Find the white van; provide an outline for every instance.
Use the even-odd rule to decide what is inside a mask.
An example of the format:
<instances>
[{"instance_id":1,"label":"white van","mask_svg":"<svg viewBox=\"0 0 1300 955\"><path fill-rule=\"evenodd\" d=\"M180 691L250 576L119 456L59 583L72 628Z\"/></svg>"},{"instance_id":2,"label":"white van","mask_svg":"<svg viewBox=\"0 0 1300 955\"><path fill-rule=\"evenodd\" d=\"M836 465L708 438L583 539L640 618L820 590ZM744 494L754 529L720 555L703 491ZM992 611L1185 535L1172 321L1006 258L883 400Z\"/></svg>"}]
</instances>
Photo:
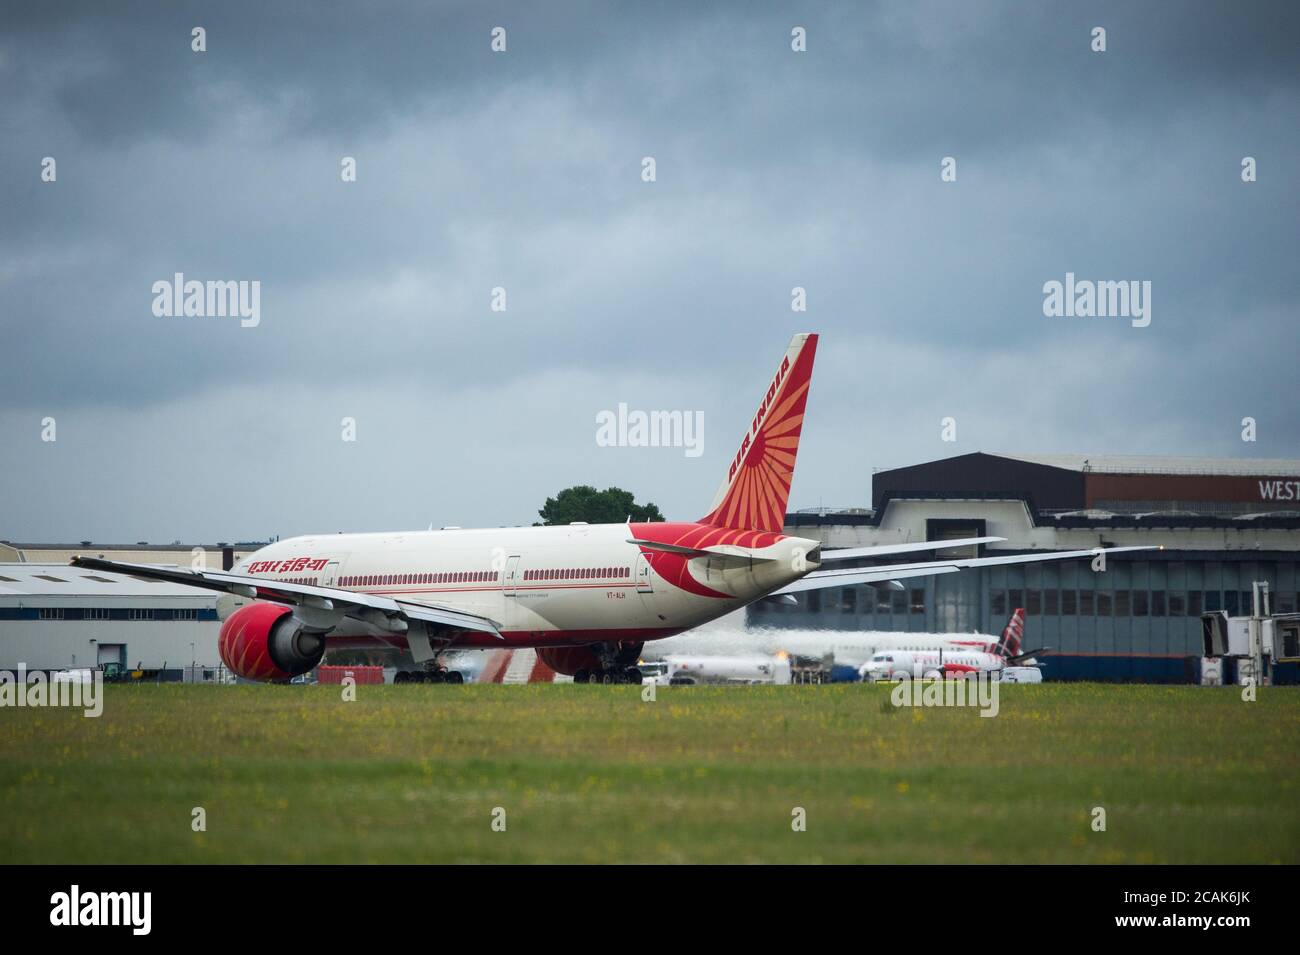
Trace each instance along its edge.
<instances>
[{"instance_id":1,"label":"white van","mask_svg":"<svg viewBox=\"0 0 1300 955\"><path fill-rule=\"evenodd\" d=\"M1001 672L1001 681L1009 683L1041 684L1043 680L1041 668L1034 666L1014 666L1003 668Z\"/></svg>"}]
</instances>

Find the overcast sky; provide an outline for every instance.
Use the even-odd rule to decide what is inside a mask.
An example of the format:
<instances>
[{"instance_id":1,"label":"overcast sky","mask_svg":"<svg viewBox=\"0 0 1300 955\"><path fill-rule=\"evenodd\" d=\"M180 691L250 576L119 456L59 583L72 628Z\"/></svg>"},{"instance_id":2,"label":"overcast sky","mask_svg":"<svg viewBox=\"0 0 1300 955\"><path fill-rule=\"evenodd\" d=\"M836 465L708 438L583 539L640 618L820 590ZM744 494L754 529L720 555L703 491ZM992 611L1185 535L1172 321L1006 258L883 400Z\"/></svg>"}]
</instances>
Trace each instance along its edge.
<instances>
[{"instance_id":1,"label":"overcast sky","mask_svg":"<svg viewBox=\"0 0 1300 955\"><path fill-rule=\"evenodd\" d=\"M546 496L573 483L623 486L678 520L702 516L792 332L822 333L790 508L868 504L871 471L979 450L1300 457L1296 395L1300 122L1300 11L1294 3L481 4L95 3L5 2L0 29L0 539L213 542L312 532L531 523ZM1045 317L1043 285L1070 272L1082 279L1151 281L1151 320ZM704 450L597 447L596 415L623 402L633 409L702 411ZM261 282L260 325L244 329L237 318L155 317L153 283L186 278ZM1258 421L1257 443L1241 442L1244 416ZM792 287L807 289L807 312L791 311ZM941 418L956 418L957 441L941 441ZM205 27L207 52L191 51L192 27ZM956 182L940 181L942 158L956 158ZM793 27L806 28L806 53L790 49ZM1242 183L1245 156L1256 158L1258 182ZM356 182L342 181L342 157L356 158ZM1106 28L1106 52L1091 51L1094 26ZM506 53L490 49L495 26L506 28ZM489 308L495 286L506 288L506 312ZM57 181L41 181L43 158L55 158ZM356 419L356 441L342 441L342 418ZM641 179L645 156L656 159L656 182Z\"/></svg>"}]
</instances>

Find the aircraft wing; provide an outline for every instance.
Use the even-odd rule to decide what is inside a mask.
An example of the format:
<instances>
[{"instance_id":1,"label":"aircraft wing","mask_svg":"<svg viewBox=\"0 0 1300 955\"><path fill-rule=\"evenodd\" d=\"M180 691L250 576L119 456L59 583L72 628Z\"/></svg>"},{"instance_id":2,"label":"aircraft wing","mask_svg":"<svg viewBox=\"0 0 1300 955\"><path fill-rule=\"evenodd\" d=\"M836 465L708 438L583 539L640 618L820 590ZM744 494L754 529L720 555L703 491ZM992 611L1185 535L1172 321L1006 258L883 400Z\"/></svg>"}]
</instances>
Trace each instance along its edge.
<instances>
[{"instance_id":1,"label":"aircraft wing","mask_svg":"<svg viewBox=\"0 0 1300 955\"><path fill-rule=\"evenodd\" d=\"M71 560L72 565L85 569L115 572L149 580L156 580L233 594L251 599L257 599L327 611L341 609L347 616L381 626L394 620L404 621L417 620L454 629L483 631L502 639L497 622L484 617L449 608L393 599L389 597L314 585L282 582L221 571L195 570L179 567L128 563L76 556Z\"/></svg>"},{"instance_id":2,"label":"aircraft wing","mask_svg":"<svg viewBox=\"0 0 1300 955\"><path fill-rule=\"evenodd\" d=\"M820 559L823 564L828 562L858 558L886 556L892 554L927 551L1002 542L1007 539L1000 537L979 537L951 540L930 540L918 542L878 545L863 547L822 550Z\"/></svg>"},{"instance_id":3,"label":"aircraft wing","mask_svg":"<svg viewBox=\"0 0 1300 955\"><path fill-rule=\"evenodd\" d=\"M967 568L1088 558L1103 554L1156 549L1161 549L1156 546L1127 546L1129 547L1097 548L1085 550L963 559L836 570L823 570L815 571L777 591L774 596L835 587L849 586L956 572ZM944 542L940 546L951 546L953 542Z\"/></svg>"}]
</instances>

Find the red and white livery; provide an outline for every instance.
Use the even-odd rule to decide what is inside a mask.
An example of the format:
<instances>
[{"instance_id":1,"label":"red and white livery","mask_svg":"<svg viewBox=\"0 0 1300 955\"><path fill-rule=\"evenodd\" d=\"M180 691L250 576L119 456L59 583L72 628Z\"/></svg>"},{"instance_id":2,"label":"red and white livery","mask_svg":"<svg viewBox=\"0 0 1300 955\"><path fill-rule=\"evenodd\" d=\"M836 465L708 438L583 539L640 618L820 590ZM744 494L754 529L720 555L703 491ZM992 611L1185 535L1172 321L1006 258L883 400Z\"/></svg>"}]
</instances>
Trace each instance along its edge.
<instances>
[{"instance_id":1,"label":"red and white livery","mask_svg":"<svg viewBox=\"0 0 1300 955\"><path fill-rule=\"evenodd\" d=\"M409 650L425 678L459 682L460 675L440 665L445 650L477 647L536 648L544 664L577 680L641 681L634 665L645 642L678 634L768 595L955 571L967 566L1094 555L1097 551L824 570L819 542L782 533L819 337L801 333L792 339L764 392L708 514L697 521L350 534L310 535L274 542L224 572L120 563L96 558L73 558L76 566L115 571L237 594L252 600L225 619L218 642L222 659L236 674L254 680L285 681L318 665L327 647L389 647ZM1001 539L979 538L836 551L835 559L940 549Z\"/></svg>"}]
</instances>

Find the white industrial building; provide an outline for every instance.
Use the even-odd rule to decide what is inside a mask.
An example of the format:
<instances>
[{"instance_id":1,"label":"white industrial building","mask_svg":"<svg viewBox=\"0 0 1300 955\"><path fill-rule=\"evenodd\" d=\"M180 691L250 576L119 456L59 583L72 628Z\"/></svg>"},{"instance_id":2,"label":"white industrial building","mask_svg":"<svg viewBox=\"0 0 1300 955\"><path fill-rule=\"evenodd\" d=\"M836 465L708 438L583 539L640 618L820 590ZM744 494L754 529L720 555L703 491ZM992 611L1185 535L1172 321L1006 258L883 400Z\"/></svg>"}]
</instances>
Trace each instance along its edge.
<instances>
[{"instance_id":1,"label":"white industrial building","mask_svg":"<svg viewBox=\"0 0 1300 955\"><path fill-rule=\"evenodd\" d=\"M179 679L191 664L213 669L220 663L216 645L220 627L217 610L218 599L229 599L216 592L113 573L85 570L62 563L0 563L0 670L16 670L22 663L29 671L92 667L116 664L127 670L162 671L162 679Z\"/></svg>"}]
</instances>

